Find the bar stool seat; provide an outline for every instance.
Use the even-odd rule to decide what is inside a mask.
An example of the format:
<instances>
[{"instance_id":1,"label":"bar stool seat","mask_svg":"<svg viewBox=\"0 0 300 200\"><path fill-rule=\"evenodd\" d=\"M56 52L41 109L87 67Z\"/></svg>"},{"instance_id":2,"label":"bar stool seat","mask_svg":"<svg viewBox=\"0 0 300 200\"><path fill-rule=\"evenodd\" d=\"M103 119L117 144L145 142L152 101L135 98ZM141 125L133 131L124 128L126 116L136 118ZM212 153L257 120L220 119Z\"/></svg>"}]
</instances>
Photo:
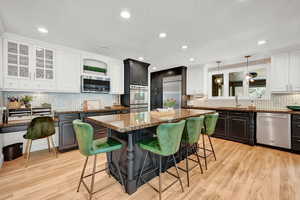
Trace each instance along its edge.
<instances>
[{"instance_id":1,"label":"bar stool seat","mask_svg":"<svg viewBox=\"0 0 300 200\"><path fill-rule=\"evenodd\" d=\"M213 113L215 114L209 114L205 115L204 124L204 128L201 134L202 134L202 140L203 146L198 149L203 149L203 153L204 155L199 157L201 157L204 158L205 162L205 167L207 171L207 158L212 155L214 156L215 162L216 160L216 156L213 145L211 140L211 136L214 134L215 130L219 115L218 113ZM203 136L207 136L208 139L210 144L211 149L206 148L205 137ZM207 151L211 153L207 154Z\"/></svg>"},{"instance_id":2,"label":"bar stool seat","mask_svg":"<svg viewBox=\"0 0 300 200\"><path fill-rule=\"evenodd\" d=\"M106 153L122 149L123 148L123 144L116 140L112 138L105 138L93 140L93 128L90 124L82 122L81 120L74 120L73 125L78 143L80 153L86 157L83 169L81 175L77 191L78 193L82 182L88 192L90 200L92 199L92 195L96 193L94 190L95 174L108 170L108 168L103 169L96 172L96 167L97 155L101 153ZM85 175L85 171L87 164L88 160L90 156L94 156L93 170L91 174ZM116 166L121 184L124 186L123 178L119 166L119 162ZM83 179L92 176L91 184L90 189L87 185ZM121 154L118 160L120 161Z\"/></svg>"},{"instance_id":3,"label":"bar stool seat","mask_svg":"<svg viewBox=\"0 0 300 200\"><path fill-rule=\"evenodd\" d=\"M140 180L142 180L144 184L145 182L143 178L143 174L144 175L150 172L149 171L144 174L144 170L148 155L151 156L151 153L157 155L158 155L159 159L158 163L158 167L151 170L158 171L159 177L159 187L158 189L147 182L150 186L154 190L159 193L159 199L161 200L163 191L165 191L178 181L179 181L181 186L182 192L184 192L182 181L181 181L174 154L178 152L183 131L185 124L185 119L177 123L170 123L162 124L158 126L156 131L157 137L142 141L138 144L140 148L146 151L146 153L143 164L142 168L139 175L137 184L139 184ZM164 189L162 189L161 173L162 171L162 157L168 157L167 163L170 157L172 157L177 174L177 175L173 174L167 170L166 171L167 173L176 178L177 179ZM153 159L151 159L153 166Z\"/></svg>"},{"instance_id":4,"label":"bar stool seat","mask_svg":"<svg viewBox=\"0 0 300 200\"><path fill-rule=\"evenodd\" d=\"M182 138L181 143L184 145L185 149L185 164L186 162L185 168L183 168L179 167L180 170L184 171L187 175L187 184L189 188L190 182L189 172L196 167L199 166L201 173L203 173L203 171L201 163L199 158L198 149L199 148L198 143L200 137L201 131L204 126L204 116L199 116L201 117L193 117L189 118L186 120L186 124ZM191 158L189 158L189 147L192 148L192 153L196 156L197 160L195 160ZM190 168L188 162L189 160L194 162L198 164Z\"/></svg>"}]
</instances>

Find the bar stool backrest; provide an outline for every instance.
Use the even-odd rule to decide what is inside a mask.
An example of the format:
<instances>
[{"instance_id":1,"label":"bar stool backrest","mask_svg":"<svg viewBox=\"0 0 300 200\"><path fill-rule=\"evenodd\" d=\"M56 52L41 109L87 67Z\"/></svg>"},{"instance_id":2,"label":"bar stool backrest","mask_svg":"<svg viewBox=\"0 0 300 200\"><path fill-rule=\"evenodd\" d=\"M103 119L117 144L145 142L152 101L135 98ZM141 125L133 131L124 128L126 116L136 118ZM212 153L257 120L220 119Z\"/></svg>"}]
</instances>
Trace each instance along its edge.
<instances>
[{"instance_id":1,"label":"bar stool backrest","mask_svg":"<svg viewBox=\"0 0 300 200\"><path fill-rule=\"evenodd\" d=\"M204 133L210 136L211 135L215 132L215 129L219 115L218 113L213 113L215 114L209 114L205 115L204 123L205 127L205 131Z\"/></svg>"},{"instance_id":2,"label":"bar stool backrest","mask_svg":"<svg viewBox=\"0 0 300 200\"><path fill-rule=\"evenodd\" d=\"M55 134L55 130L54 121L52 117L35 117L31 122L27 130L27 132L25 136L26 139L30 139L32 140L39 139L51 136L51 135Z\"/></svg>"},{"instance_id":3,"label":"bar stool backrest","mask_svg":"<svg viewBox=\"0 0 300 200\"><path fill-rule=\"evenodd\" d=\"M180 144L182 136L183 131L185 126L185 120L182 120L182 121L175 123L170 123L162 124L158 126L157 131L158 140L162 155L167 156L175 154L179 149Z\"/></svg>"},{"instance_id":4,"label":"bar stool backrest","mask_svg":"<svg viewBox=\"0 0 300 200\"><path fill-rule=\"evenodd\" d=\"M186 123L186 127L185 132L183 136L184 137L188 137L184 139L186 140L185 141L190 144L194 144L198 142L201 132L202 128L203 130L204 124L204 116L199 116L201 117L192 117L187 119Z\"/></svg>"},{"instance_id":5,"label":"bar stool backrest","mask_svg":"<svg viewBox=\"0 0 300 200\"><path fill-rule=\"evenodd\" d=\"M90 124L82 122L82 121L77 119L73 121L73 125L79 147L79 152L85 156L93 155L92 154L93 134L93 128Z\"/></svg>"}]
</instances>

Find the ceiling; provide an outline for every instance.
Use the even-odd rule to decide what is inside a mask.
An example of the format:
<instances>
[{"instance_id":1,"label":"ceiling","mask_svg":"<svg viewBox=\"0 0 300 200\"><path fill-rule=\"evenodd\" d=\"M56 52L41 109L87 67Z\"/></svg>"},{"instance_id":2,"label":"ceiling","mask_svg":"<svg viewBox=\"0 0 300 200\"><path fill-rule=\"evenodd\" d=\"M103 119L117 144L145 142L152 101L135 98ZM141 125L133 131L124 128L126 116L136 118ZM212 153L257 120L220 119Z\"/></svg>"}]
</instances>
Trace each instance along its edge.
<instances>
[{"instance_id":1,"label":"ceiling","mask_svg":"<svg viewBox=\"0 0 300 200\"><path fill-rule=\"evenodd\" d=\"M218 60L225 60L238 57L251 53L267 53L271 50L286 47L300 43L300 0L294 0L169 0L109 0L105 1L93 0L28 0L24 1L16 0L0 0L0 17L6 31L45 41L68 46L120 58L137 58L141 56L148 62L159 69L174 66L191 64L189 58L194 57L194 63L202 64ZM120 12L123 8L130 11L132 17L128 20L120 18ZM49 32L46 36L41 34L36 29L40 26L48 27ZM258 46L257 41L263 39L268 41L267 45ZM163 39L158 38L159 32L167 32L167 37ZM181 45L188 45L188 50L182 50Z\"/></svg>"}]
</instances>

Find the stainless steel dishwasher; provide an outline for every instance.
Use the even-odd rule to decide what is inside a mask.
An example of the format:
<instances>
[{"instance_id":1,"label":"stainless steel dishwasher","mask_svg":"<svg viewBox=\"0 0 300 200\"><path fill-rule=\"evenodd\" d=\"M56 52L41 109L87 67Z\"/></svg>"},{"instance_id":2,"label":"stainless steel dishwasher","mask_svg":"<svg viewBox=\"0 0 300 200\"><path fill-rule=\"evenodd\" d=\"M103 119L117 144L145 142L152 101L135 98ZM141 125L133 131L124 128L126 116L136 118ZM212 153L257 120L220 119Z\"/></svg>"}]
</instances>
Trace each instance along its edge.
<instances>
[{"instance_id":1,"label":"stainless steel dishwasher","mask_svg":"<svg viewBox=\"0 0 300 200\"><path fill-rule=\"evenodd\" d=\"M291 149L291 119L290 114L268 113L258 113L257 116L257 131L256 135L257 141L258 144L262 144L289 149Z\"/></svg>"}]
</instances>

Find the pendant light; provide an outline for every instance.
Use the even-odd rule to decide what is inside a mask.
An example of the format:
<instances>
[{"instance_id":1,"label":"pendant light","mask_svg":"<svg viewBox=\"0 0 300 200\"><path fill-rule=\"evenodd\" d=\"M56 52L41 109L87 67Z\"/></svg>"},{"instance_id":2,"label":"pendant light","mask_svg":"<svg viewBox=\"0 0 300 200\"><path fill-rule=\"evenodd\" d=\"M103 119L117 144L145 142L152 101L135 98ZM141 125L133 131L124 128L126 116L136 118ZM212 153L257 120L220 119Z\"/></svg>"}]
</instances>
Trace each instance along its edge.
<instances>
[{"instance_id":1,"label":"pendant light","mask_svg":"<svg viewBox=\"0 0 300 200\"><path fill-rule=\"evenodd\" d=\"M219 77L215 79L215 83L219 85L221 85L223 82L223 78ZM221 61L216 61L216 62L218 66L218 74L220 74L220 67Z\"/></svg>"},{"instance_id":2,"label":"pendant light","mask_svg":"<svg viewBox=\"0 0 300 200\"><path fill-rule=\"evenodd\" d=\"M246 63L247 69L246 77L245 77L247 81L251 80L253 78L251 73L249 73L249 58L252 56L249 55L245 56L245 57L247 61L247 65Z\"/></svg>"}]
</instances>

